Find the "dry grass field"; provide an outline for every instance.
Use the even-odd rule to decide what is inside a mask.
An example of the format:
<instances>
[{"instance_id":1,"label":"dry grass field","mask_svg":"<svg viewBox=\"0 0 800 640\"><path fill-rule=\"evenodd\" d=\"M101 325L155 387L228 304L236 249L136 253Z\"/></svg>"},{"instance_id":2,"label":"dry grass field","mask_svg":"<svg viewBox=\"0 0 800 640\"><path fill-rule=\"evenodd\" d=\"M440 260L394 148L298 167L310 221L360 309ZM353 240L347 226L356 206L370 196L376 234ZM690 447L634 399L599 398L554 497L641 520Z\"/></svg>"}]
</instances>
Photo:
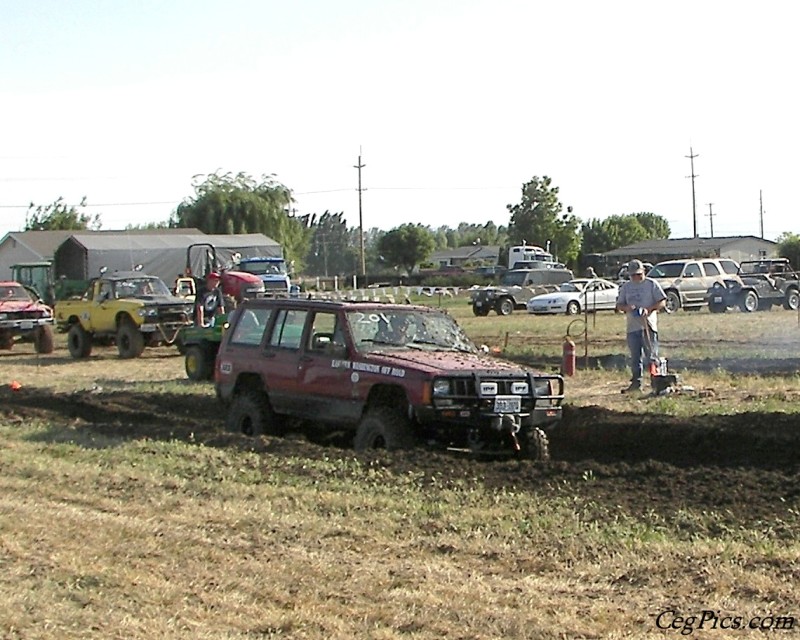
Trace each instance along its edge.
<instances>
[{"instance_id":1,"label":"dry grass field","mask_svg":"<svg viewBox=\"0 0 800 640\"><path fill-rule=\"evenodd\" d=\"M672 395L631 397L618 393L626 382L622 318L611 313L588 318L587 367L568 380L564 423L551 433L553 460L545 465L513 460L484 461L428 451L356 454L342 438L303 434L253 440L225 432L212 386L186 381L182 360L173 349L152 349L137 361L120 361L114 348L98 348L86 362L71 361L61 340L54 355L37 357L28 344L0 356L0 639L122 638L341 638L408 639L732 637L796 636L800 622L800 486L798 482L800 439L800 326L794 313L778 311L717 316L702 312L662 316L662 348L684 386ZM464 298L442 300L476 340L524 363L549 368L556 366L569 319L525 316L474 318Z\"/></svg>"}]
</instances>

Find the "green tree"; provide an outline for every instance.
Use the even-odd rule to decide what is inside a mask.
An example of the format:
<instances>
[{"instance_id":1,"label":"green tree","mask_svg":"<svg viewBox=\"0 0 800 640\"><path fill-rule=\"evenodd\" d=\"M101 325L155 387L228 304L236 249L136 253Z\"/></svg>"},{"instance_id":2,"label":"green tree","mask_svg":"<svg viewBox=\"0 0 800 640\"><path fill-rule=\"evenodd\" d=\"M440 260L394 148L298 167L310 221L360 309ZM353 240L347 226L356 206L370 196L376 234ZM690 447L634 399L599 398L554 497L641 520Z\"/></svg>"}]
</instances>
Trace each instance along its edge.
<instances>
[{"instance_id":1,"label":"green tree","mask_svg":"<svg viewBox=\"0 0 800 640\"><path fill-rule=\"evenodd\" d=\"M669 223L663 218L651 213L634 213L636 214L613 215L602 220L593 219L581 226L582 240L582 254L601 253L627 245L647 240L668 238L670 234Z\"/></svg>"},{"instance_id":2,"label":"green tree","mask_svg":"<svg viewBox=\"0 0 800 640\"><path fill-rule=\"evenodd\" d=\"M353 235L348 229L342 213L333 214L327 211L317 220L313 215L310 226L311 232L310 249L306 257L306 271L312 275L337 275L341 276L357 272L355 267L358 263L358 254L360 250L353 241ZM355 240L359 236L356 231Z\"/></svg>"},{"instance_id":3,"label":"green tree","mask_svg":"<svg viewBox=\"0 0 800 640\"><path fill-rule=\"evenodd\" d=\"M290 189L276 180L275 175L264 176L258 181L243 173L222 175L216 173L206 176L197 176L193 184L195 195L180 204L170 219L170 227L195 227L207 233L219 234L261 233L281 243L286 259L295 262L296 271L302 268L301 261L308 251L311 233L305 221L291 214L291 206L294 201Z\"/></svg>"},{"instance_id":4,"label":"green tree","mask_svg":"<svg viewBox=\"0 0 800 640\"><path fill-rule=\"evenodd\" d=\"M800 268L800 235L786 231L777 238L779 256L788 258L794 268L796 269Z\"/></svg>"},{"instance_id":5,"label":"green tree","mask_svg":"<svg viewBox=\"0 0 800 640\"><path fill-rule=\"evenodd\" d=\"M427 259L434 250L435 242L433 233L426 227L420 224L404 224L385 233L378 241L377 248L387 264L394 267L402 267L409 273L413 272L414 267Z\"/></svg>"},{"instance_id":6,"label":"green tree","mask_svg":"<svg viewBox=\"0 0 800 640\"><path fill-rule=\"evenodd\" d=\"M513 245L530 244L544 246L549 245L551 252L558 255L561 261L571 264L576 262L580 248L580 237L579 220L572 213L571 207L567 207L567 213L562 213L563 207L558 198L558 187L554 187L550 178L546 176L541 178L534 176L532 180L522 186L522 195L520 203L506 206L510 213L510 221L508 231L509 244Z\"/></svg>"},{"instance_id":7,"label":"green tree","mask_svg":"<svg viewBox=\"0 0 800 640\"><path fill-rule=\"evenodd\" d=\"M30 203L26 216L25 230L98 230L101 226L100 215L91 216L78 210L87 206L85 196L77 206L65 204L63 198L59 197L55 202L47 205L37 205Z\"/></svg>"}]
</instances>

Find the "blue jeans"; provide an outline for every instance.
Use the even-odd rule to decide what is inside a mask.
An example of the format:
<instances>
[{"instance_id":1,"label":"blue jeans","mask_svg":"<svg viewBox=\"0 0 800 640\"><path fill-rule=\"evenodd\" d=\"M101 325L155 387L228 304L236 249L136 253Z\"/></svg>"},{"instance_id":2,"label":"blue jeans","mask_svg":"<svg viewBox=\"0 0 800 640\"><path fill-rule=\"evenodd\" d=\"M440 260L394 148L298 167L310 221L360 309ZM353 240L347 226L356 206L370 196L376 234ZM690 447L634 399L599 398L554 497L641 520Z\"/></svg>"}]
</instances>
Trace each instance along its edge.
<instances>
[{"instance_id":1,"label":"blue jeans","mask_svg":"<svg viewBox=\"0 0 800 640\"><path fill-rule=\"evenodd\" d=\"M644 362L649 363L653 359L658 358L658 341L657 332L640 330L627 333L627 342L631 359L631 371L632 373L631 382L635 384L641 384Z\"/></svg>"}]
</instances>

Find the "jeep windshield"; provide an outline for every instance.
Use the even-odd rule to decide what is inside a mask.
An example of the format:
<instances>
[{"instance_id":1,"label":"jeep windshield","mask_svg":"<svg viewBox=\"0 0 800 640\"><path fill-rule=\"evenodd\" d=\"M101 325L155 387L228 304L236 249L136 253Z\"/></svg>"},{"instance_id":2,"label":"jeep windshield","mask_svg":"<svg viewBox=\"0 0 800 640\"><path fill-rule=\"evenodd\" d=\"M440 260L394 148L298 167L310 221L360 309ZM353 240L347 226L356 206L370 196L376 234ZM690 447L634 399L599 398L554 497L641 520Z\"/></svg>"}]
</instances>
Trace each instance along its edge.
<instances>
[{"instance_id":1,"label":"jeep windshield","mask_svg":"<svg viewBox=\"0 0 800 640\"><path fill-rule=\"evenodd\" d=\"M114 287L114 292L115 298L133 298L145 296L157 296L170 297L171 293L165 284L159 278L149 277L142 277L138 278L130 278L116 281Z\"/></svg>"},{"instance_id":2,"label":"jeep windshield","mask_svg":"<svg viewBox=\"0 0 800 640\"><path fill-rule=\"evenodd\" d=\"M387 309L351 311L346 314L347 320L356 348L361 352L367 352L391 349L412 349L456 351L474 353L478 350L451 316L441 312L409 309Z\"/></svg>"},{"instance_id":3,"label":"jeep windshield","mask_svg":"<svg viewBox=\"0 0 800 640\"><path fill-rule=\"evenodd\" d=\"M681 276L685 265L684 263L669 263L667 264L659 264L654 266L647 275L651 278L677 278Z\"/></svg>"}]
</instances>

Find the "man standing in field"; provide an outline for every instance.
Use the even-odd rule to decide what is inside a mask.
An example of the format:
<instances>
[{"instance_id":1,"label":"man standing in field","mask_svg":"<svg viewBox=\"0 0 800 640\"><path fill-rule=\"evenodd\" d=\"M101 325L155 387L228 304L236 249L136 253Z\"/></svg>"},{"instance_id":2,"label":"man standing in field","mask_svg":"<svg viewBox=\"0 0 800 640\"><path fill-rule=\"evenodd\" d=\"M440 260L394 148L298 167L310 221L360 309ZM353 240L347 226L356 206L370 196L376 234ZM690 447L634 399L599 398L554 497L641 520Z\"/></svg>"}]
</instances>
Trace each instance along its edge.
<instances>
[{"instance_id":1,"label":"man standing in field","mask_svg":"<svg viewBox=\"0 0 800 640\"><path fill-rule=\"evenodd\" d=\"M627 343L631 358L631 380L629 386L621 392L626 393L640 391L643 368L643 363L658 357L658 338L657 317L658 311L666 307L666 295L658 282L645 276L643 263L635 258L628 263L629 280L621 284L616 305L617 311L626 313Z\"/></svg>"}]
</instances>

